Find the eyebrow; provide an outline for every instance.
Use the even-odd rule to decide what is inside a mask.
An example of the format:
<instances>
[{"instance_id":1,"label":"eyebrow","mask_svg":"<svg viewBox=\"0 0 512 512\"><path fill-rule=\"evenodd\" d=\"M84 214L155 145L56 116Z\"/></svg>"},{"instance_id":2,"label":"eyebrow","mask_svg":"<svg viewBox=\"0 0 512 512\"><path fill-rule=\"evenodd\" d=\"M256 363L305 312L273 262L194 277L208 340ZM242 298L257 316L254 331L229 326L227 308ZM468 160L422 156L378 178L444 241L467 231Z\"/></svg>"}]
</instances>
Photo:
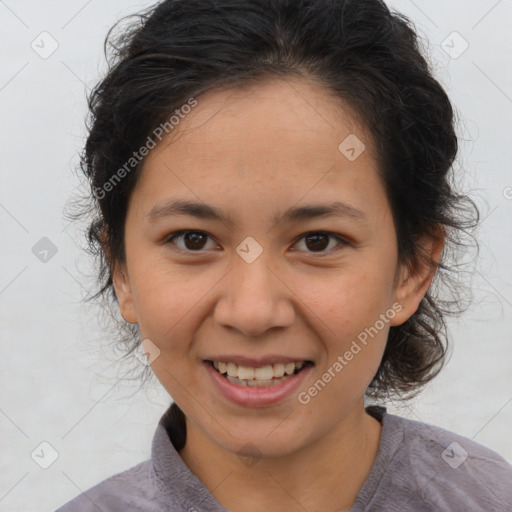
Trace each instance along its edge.
<instances>
[{"instance_id":1,"label":"eyebrow","mask_svg":"<svg viewBox=\"0 0 512 512\"><path fill-rule=\"evenodd\" d=\"M357 222L363 222L368 221L364 212L348 204L338 201L326 204L310 205L290 208L280 215L275 215L273 220L276 224L281 222L288 223L331 216L345 217ZM201 219L214 220L233 224L232 218L217 207L203 203L177 199L161 203L157 203L154 207L148 214L149 222L154 223L166 217L183 215L195 217Z\"/></svg>"}]
</instances>

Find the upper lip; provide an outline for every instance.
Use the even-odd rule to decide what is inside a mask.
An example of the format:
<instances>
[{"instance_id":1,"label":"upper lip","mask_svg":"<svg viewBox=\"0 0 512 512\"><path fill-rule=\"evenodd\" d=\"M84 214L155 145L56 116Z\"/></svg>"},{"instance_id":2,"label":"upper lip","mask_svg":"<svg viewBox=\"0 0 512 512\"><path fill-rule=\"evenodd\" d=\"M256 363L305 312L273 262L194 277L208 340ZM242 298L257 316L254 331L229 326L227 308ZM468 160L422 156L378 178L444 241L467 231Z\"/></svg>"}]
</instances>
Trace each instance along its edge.
<instances>
[{"instance_id":1,"label":"upper lip","mask_svg":"<svg viewBox=\"0 0 512 512\"><path fill-rule=\"evenodd\" d=\"M205 358L206 361L232 363L238 366L259 367L282 363L284 364L294 362L312 362L312 360L301 357L300 356L294 357L275 355L269 355L255 358L241 355L216 355Z\"/></svg>"}]
</instances>

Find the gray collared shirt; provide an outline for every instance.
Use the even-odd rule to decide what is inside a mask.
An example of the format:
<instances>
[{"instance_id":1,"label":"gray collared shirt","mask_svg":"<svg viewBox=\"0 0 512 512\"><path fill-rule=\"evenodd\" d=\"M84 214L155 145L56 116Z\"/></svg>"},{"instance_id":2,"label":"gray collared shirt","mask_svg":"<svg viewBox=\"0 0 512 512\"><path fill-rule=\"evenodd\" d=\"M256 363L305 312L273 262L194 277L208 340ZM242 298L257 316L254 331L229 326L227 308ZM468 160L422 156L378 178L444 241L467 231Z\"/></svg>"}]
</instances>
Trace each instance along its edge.
<instances>
[{"instance_id":1,"label":"gray collared shirt","mask_svg":"<svg viewBox=\"0 0 512 512\"><path fill-rule=\"evenodd\" d=\"M495 452L471 440L437 427L390 414L382 407L368 407L366 411L380 421L382 425L378 454L369 475L349 512L433 512L443 511L466 512L512 512L512 466ZM206 487L190 470L178 453L187 438L181 413L174 402L159 421L152 443L151 459L107 479L81 494L55 512L231 512L218 503Z\"/></svg>"}]
</instances>

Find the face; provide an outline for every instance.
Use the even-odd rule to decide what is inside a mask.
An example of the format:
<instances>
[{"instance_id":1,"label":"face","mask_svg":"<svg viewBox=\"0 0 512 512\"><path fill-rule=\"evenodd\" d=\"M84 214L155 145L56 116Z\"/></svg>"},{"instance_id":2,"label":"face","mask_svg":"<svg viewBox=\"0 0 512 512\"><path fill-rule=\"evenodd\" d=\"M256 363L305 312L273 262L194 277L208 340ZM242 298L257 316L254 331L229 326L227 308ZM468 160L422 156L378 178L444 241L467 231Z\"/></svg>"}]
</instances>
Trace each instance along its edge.
<instances>
[{"instance_id":1,"label":"face","mask_svg":"<svg viewBox=\"0 0 512 512\"><path fill-rule=\"evenodd\" d=\"M265 456L271 457L293 453L342 426L351 416L364 414L362 398L381 361L390 326L402 324L416 309L429 284L407 275L398 265L396 235L389 204L380 179L369 136L344 105L321 87L298 81L273 81L248 88L209 92L197 98L198 103L171 133L147 155L140 179L130 199L125 228L126 261L116 266L114 283L123 317L129 322L138 323L142 339L148 339L160 352L151 365L155 375L186 415L188 422L221 449L237 454L249 442ZM281 363L311 361L277 386L261 388L230 383L207 361L239 363L241 367L270 367L279 373ZM201 208L176 208L176 201L198 203ZM338 203L335 211L321 215L317 207L328 207ZM263 378L268 368L257 372Z\"/></svg>"}]
</instances>

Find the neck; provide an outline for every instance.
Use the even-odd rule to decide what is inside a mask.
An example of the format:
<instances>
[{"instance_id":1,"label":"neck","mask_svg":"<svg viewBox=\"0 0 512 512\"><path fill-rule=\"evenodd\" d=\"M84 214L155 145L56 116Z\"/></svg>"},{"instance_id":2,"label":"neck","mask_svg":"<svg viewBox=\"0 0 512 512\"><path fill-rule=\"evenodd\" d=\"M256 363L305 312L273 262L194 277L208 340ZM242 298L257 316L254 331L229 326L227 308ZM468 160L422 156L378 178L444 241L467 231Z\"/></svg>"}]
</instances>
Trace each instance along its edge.
<instances>
[{"instance_id":1,"label":"neck","mask_svg":"<svg viewBox=\"0 0 512 512\"><path fill-rule=\"evenodd\" d=\"M247 466L242 464L238 455L224 449L210 439L186 417L187 441L180 455L189 468L203 483L221 505L234 512L262 512L270 510L277 512L302 512L306 510L313 512L348 510L353 504L372 467L378 452L381 428L380 423L364 411L364 403L362 399L343 421L316 441L284 456L273 458L262 458Z\"/></svg>"}]
</instances>

